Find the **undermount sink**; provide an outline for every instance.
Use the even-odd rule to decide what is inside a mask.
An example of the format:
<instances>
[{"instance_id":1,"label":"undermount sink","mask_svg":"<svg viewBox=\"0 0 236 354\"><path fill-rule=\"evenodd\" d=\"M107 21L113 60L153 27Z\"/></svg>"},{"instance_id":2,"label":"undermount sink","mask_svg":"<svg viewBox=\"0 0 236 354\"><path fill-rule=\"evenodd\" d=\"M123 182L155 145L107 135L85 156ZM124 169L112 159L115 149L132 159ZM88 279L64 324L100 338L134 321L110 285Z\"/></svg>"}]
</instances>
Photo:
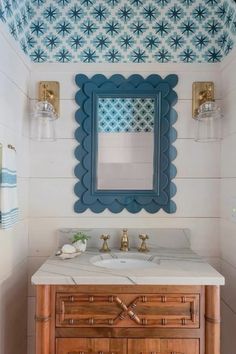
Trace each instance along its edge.
<instances>
[{"instance_id":1,"label":"undermount sink","mask_svg":"<svg viewBox=\"0 0 236 354\"><path fill-rule=\"evenodd\" d=\"M90 260L92 264L96 266L105 268L118 270L123 269L134 269L141 268L143 269L152 268L156 267L159 263L157 258L146 255L136 254L123 254L117 253L119 254L115 254L99 256L92 257L92 259Z\"/></svg>"}]
</instances>

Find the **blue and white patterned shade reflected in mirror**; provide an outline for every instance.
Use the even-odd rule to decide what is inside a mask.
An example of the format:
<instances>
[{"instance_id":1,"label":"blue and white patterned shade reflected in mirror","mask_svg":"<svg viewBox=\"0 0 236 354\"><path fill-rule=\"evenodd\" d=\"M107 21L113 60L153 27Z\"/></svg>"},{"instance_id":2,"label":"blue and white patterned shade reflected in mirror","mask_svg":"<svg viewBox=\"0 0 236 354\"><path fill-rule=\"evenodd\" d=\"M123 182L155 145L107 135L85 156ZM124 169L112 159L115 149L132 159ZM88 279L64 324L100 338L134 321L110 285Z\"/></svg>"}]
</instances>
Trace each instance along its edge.
<instances>
[{"instance_id":1,"label":"blue and white patterned shade reflected in mirror","mask_svg":"<svg viewBox=\"0 0 236 354\"><path fill-rule=\"evenodd\" d=\"M98 151L97 164L97 190L153 190L154 152L154 133L155 111L155 99L152 97L140 97L136 96L124 97L99 97L97 104Z\"/></svg>"}]
</instances>

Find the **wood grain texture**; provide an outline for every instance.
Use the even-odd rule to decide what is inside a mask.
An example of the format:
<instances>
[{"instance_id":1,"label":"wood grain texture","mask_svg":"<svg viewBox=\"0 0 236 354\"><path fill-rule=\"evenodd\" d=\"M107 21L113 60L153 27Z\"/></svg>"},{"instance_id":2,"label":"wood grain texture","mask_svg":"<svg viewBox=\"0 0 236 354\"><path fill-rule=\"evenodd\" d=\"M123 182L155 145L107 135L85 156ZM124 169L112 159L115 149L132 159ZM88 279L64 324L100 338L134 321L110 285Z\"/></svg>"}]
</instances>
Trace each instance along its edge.
<instances>
[{"instance_id":1,"label":"wood grain texture","mask_svg":"<svg viewBox=\"0 0 236 354\"><path fill-rule=\"evenodd\" d=\"M37 307L36 318L37 340L37 354L151 354L220 354L219 347L219 287L189 286L107 286L103 285L93 286L83 286L71 285L69 286L37 286Z\"/></svg>"},{"instance_id":2,"label":"wood grain texture","mask_svg":"<svg viewBox=\"0 0 236 354\"><path fill-rule=\"evenodd\" d=\"M128 339L128 354L199 354L199 339L149 339L143 338L141 339Z\"/></svg>"},{"instance_id":3,"label":"wood grain texture","mask_svg":"<svg viewBox=\"0 0 236 354\"><path fill-rule=\"evenodd\" d=\"M51 310L50 292L51 290L49 285L46 286L42 285L38 285L36 289L36 317L35 315L36 323L36 354L50 354L50 337L51 339L50 332Z\"/></svg>"},{"instance_id":4,"label":"wood grain texture","mask_svg":"<svg viewBox=\"0 0 236 354\"><path fill-rule=\"evenodd\" d=\"M161 340L161 354L199 354L199 339L163 339L165 340Z\"/></svg>"},{"instance_id":5,"label":"wood grain texture","mask_svg":"<svg viewBox=\"0 0 236 354\"><path fill-rule=\"evenodd\" d=\"M138 294L117 294L113 293L105 294L97 294L63 293L57 293L56 298L56 327L82 327L86 326L101 327L136 327L140 326L145 327L187 328L199 328L199 294L188 294L184 293L178 294L161 293L151 294L146 293Z\"/></svg>"},{"instance_id":6,"label":"wood grain texture","mask_svg":"<svg viewBox=\"0 0 236 354\"><path fill-rule=\"evenodd\" d=\"M127 348L126 339L112 339L106 338L98 339L94 338L92 339L78 338L74 339L56 339L56 354L114 354L126 354Z\"/></svg>"},{"instance_id":7,"label":"wood grain texture","mask_svg":"<svg viewBox=\"0 0 236 354\"><path fill-rule=\"evenodd\" d=\"M159 339L149 339L144 338L140 339L128 339L128 353L137 354L161 354L161 340Z\"/></svg>"},{"instance_id":8,"label":"wood grain texture","mask_svg":"<svg viewBox=\"0 0 236 354\"><path fill-rule=\"evenodd\" d=\"M78 337L97 338L107 337L122 338L175 338L202 338L202 334L204 337L204 333L202 333L201 329L190 329L154 328L121 328L96 327L92 328L88 327L74 327L72 328L57 328L55 333L57 338L74 338Z\"/></svg>"},{"instance_id":9,"label":"wood grain texture","mask_svg":"<svg viewBox=\"0 0 236 354\"><path fill-rule=\"evenodd\" d=\"M126 293L137 294L148 293L152 294L161 293L169 293L174 294L183 293L192 294L197 293L201 293L202 286L198 285L194 286L188 285L189 286L180 285L182 286L176 285L178 286L172 285L115 285L57 285L56 288L57 293L66 293L68 292L73 293L90 294L103 293L101 294L114 293L121 294Z\"/></svg>"},{"instance_id":10,"label":"wood grain texture","mask_svg":"<svg viewBox=\"0 0 236 354\"><path fill-rule=\"evenodd\" d=\"M206 332L205 336L206 340L206 354L220 354L220 286L206 286L206 303L205 318Z\"/></svg>"}]
</instances>

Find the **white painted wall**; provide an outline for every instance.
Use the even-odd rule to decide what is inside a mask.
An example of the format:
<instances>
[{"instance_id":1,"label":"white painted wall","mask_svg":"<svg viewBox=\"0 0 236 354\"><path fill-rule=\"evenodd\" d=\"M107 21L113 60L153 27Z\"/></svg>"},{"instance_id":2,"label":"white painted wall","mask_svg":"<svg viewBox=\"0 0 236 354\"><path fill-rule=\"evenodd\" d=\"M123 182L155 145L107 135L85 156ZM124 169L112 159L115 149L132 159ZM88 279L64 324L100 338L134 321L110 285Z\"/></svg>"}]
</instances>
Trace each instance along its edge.
<instances>
[{"instance_id":1,"label":"white painted wall","mask_svg":"<svg viewBox=\"0 0 236 354\"><path fill-rule=\"evenodd\" d=\"M216 96L219 101L221 97L221 84L219 74L219 65L159 64L136 65L122 64L101 65L71 64L34 64L31 79L31 98L33 102L36 98L36 83L41 80L59 80L61 85L61 117L57 123L58 139L56 143L30 143L30 212L29 235L29 280L31 275L47 257L55 250L56 244L57 230L64 227L115 228L190 228L192 234L191 239L192 248L215 264L219 256L220 178L220 143L202 144L194 142L194 127L191 110L192 81L213 80L216 84ZM106 211L101 214L94 214L88 211L83 214L74 214L73 205L76 199L73 190L76 180L73 173L76 162L74 155L74 149L77 144L73 137L76 126L74 119L74 114L77 108L74 99L77 88L74 82L75 73L85 73L91 76L100 72L109 75L118 72L127 76L138 72L144 76L155 73L165 76L171 73L179 74L179 82L177 89L179 100L176 107L179 117L176 126L178 133L178 138L175 144L178 152L178 156L175 162L178 173L175 182L178 189L175 199L177 206L177 212L171 216L163 212L154 215L144 212L134 215L125 211L116 215ZM33 354L34 338L34 324L33 320L35 297L34 289L29 284L29 354Z\"/></svg>"},{"instance_id":2,"label":"white painted wall","mask_svg":"<svg viewBox=\"0 0 236 354\"><path fill-rule=\"evenodd\" d=\"M224 120L224 138L222 142L221 161L221 174L222 178L221 183L221 235L220 239L221 251L221 271L226 279L226 286L222 288L222 354L235 354L236 342L235 332L236 324L236 236L236 219L232 219L232 208L236 206L236 157L235 153L236 149L236 73L235 69L236 65L236 50L225 60L222 66L222 73L224 110L225 115Z\"/></svg>"},{"instance_id":3,"label":"white painted wall","mask_svg":"<svg viewBox=\"0 0 236 354\"><path fill-rule=\"evenodd\" d=\"M28 191L29 161L28 150L29 146L28 131L28 108L29 104L28 89L30 75L29 64L27 60L21 55L10 38L5 34L0 26L0 105L1 109L0 114L0 142L4 145L11 144L15 146L17 151L18 181L18 194L20 213L20 221L12 230L6 231L0 230L0 354L25 354L27 347L27 321L26 317L27 309L27 278L28 234Z\"/></svg>"}]
</instances>

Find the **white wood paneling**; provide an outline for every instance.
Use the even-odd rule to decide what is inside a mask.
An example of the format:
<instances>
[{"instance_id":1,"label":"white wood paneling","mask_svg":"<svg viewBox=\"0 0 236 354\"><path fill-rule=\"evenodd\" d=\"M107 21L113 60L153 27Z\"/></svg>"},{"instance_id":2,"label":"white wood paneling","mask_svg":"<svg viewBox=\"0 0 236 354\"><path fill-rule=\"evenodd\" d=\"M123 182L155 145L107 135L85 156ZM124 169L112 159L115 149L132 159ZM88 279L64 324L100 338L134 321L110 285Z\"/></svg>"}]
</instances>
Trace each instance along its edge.
<instances>
[{"instance_id":1,"label":"white wood paneling","mask_svg":"<svg viewBox=\"0 0 236 354\"><path fill-rule=\"evenodd\" d=\"M222 173L221 174L222 178L230 178L228 177L235 178L236 176L236 162L235 158L236 138L236 133L226 136L222 142L221 161L222 161L221 165L221 169ZM236 90L235 93L236 95Z\"/></svg>"},{"instance_id":2,"label":"white wood paneling","mask_svg":"<svg viewBox=\"0 0 236 354\"><path fill-rule=\"evenodd\" d=\"M222 82L222 96L224 97L234 90L236 89L236 73L235 69L236 63L236 54L229 63L225 66L223 68L221 72L221 75L223 79Z\"/></svg>"},{"instance_id":3,"label":"white wood paneling","mask_svg":"<svg viewBox=\"0 0 236 354\"><path fill-rule=\"evenodd\" d=\"M0 103L1 109L0 122L2 125L12 129L12 130L18 134L27 136L28 134L28 100L27 96L19 89L19 87L12 83L7 76L0 71Z\"/></svg>"},{"instance_id":4,"label":"white wood paneling","mask_svg":"<svg viewBox=\"0 0 236 354\"><path fill-rule=\"evenodd\" d=\"M177 139L174 145L177 150L177 158L173 162L177 169L177 178L213 178L220 177L220 166L219 162L220 150L221 147L219 142L213 143L198 143L191 139Z\"/></svg>"},{"instance_id":5,"label":"white wood paneling","mask_svg":"<svg viewBox=\"0 0 236 354\"><path fill-rule=\"evenodd\" d=\"M221 354L235 354L236 342L235 330L236 326L236 314L230 309L226 303L222 301L221 304L221 319L222 323L221 328Z\"/></svg>"},{"instance_id":6,"label":"white wood paneling","mask_svg":"<svg viewBox=\"0 0 236 354\"><path fill-rule=\"evenodd\" d=\"M30 171L31 177L52 177L57 178L74 176L74 168L78 162L74 156L74 151L77 145L76 141L73 139L59 139L54 143L43 143L32 141L30 143ZM220 149L220 143L197 143L192 139L177 139L174 145L177 147L177 157L174 163L177 168L177 178L213 178L220 177L220 167L219 163Z\"/></svg>"},{"instance_id":7,"label":"white wood paneling","mask_svg":"<svg viewBox=\"0 0 236 354\"><path fill-rule=\"evenodd\" d=\"M151 74L155 73L160 75L163 77L173 73L179 75L179 83L176 87L179 99L191 99L192 95L192 85L193 81L214 81L216 84L216 97L217 99L221 98L221 91L220 76L218 75L219 65L185 64L126 64L106 64L107 65L101 64L79 64L69 64L65 65L55 64L32 64L32 77L30 93L30 97L33 99L37 98L37 82L44 80L55 80L60 82L61 86L61 99L73 99L78 88L75 83L75 74L82 73L88 75L89 77L99 73L109 76L115 73L120 73L127 77L138 73L146 77Z\"/></svg>"},{"instance_id":8,"label":"white wood paneling","mask_svg":"<svg viewBox=\"0 0 236 354\"><path fill-rule=\"evenodd\" d=\"M225 302L229 305L232 310L236 313L236 300L235 302L236 296L236 266L234 266L228 262L228 260L221 259L221 271L225 278L225 285L226 286L222 287L221 294L221 296Z\"/></svg>"},{"instance_id":9,"label":"white wood paneling","mask_svg":"<svg viewBox=\"0 0 236 354\"><path fill-rule=\"evenodd\" d=\"M8 77L9 81L13 82L17 86L18 86L21 91L26 95L28 94L28 85L29 75L31 67L29 60L27 60L26 56L22 56L14 44L16 43L11 36L6 34L6 33L2 28L2 24L0 23L0 71L1 72Z\"/></svg>"},{"instance_id":10,"label":"white wood paneling","mask_svg":"<svg viewBox=\"0 0 236 354\"><path fill-rule=\"evenodd\" d=\"M4 230L0 230L0 284L10 276L19 263L20 263L26 259L28 254L28 222L25 220L18 223L14 229Z\"/></svg>"},{"instance_id":11,"label":"white wood paneling","mask_svg":"<svg viewBox=\"0 0 236 354\"><path fill-rule=\"evenodd\" d=\"M221 217L226 219L231 220L233 203L234 204L235 204L236 192L236 178L223 178L221 181ZM234 226L236 225L235 223Z\"/></svg>"},{"instance_id":12,"label":"white wood paneling","mask_svg":"<svg viewBox=\"0 0 236 354\"><path fill-rule=\"evenodd\" d=\"M224 112L223 124L224 128L224 138L222 142L221 163L221 229L220 241L221 255L221 266L222 272L226 279L226 284L222 291L222 297L223 301L222 310L222 354L234 354L236 345L234 330L236 325L236 302L235 298L236 294L235 284L236 278L236 262L235 258L236 250L236 223L232 218L232 210L236 202L236 165L235 160L236 138L236 122L235 118L236 112L236 74L235 70L236 60L236 51L234 50L222 65L222 72L221 72L223 91L222 93Z\"/></svg>"},{"instance_id":13,"label":"white wood paneling","mask_svg":"<svg viewBox=\"0 0 236 354\"><path fill-rule=\"evenodd\" d=\"M74 156L74 151L77 145L78 145L74 139L59 139L55 142L46 142L42 143L35 141L30 141L30 173L31 177L50 177L59 178L63 177L67 178L70 177L74 177L74 169L76 165L76 160Z\"/></svg>"},{"instance_id":14,"label":"white wood paneling","mask_svg":"<svg viewBox=\"0 0 236 354\"><path fill-rule=\"evenodd\" d=\"M235 117L236 107L236 89L231 91L226 95L224 96L223 105L223 115L224 113L223 122L223 131L225 138L226 136L231 134L236 133L236 121Z\"/></svg>"},{"instance_id":15,"label":"white wood paneling","mask_svg":"<svg viewBox=\"0 0 236 354\"><path fill-rule=\"evenodd\" d=\"M105 216L109 216L114 219L118 217L132 218L139 217L156 218L164 215L167 217L219 217L219 179L178 179L175 181L177 188L177 193L174 199L177 205L177 212L170 215L160 212L154 216L143 211L137 215L133 215L125 211L117 215L112 214L108 211L104 211L102 215ZM78 214L74 214L73 207L74 203L77 199L74 193L73 189L77 179L69 178L68 179L62 178L53 179L47 178L35 178L30 180L30 196L29 201L30 217L74 217L78 218ZM94 214L88 211L79 216L84 217L94 215L95 218L101 217L101 214Z\"/></svg>"},{"instance_id":16,"label":"white wood paneling","mask_svg":"<svg viewBox=\"0 0 236 354\"><path fill-rule=\"evenodd\" d=\"M236 224L228 220L222 218L221 223L221 252L222 258L226 260L234 266L236 267L236 260L235 256L236 244Z\"/></svg>"},{"instance_id":17,"label":"white wood paneling","mask_svg":"<svg viewBox=\"0 0 236 354\"><path fill-rule=\"evenodd\" d=\"M1 109L0 118L0 143L4 145L11 144L15 146L16 152L18 183L17 187L18 191L20 214L20 221L11 230L0 230L0 353L10 353L25 354L27 349L27 267L28 245L28 193L29 159L28 128L29 124L28 109L29 102L28 95L28 90L30 75L29 67L27 61L24 61L19 53L15 51L14 46L6 34L2 34L0 25L0 105Z\"/></svg>"}]
</instances>

